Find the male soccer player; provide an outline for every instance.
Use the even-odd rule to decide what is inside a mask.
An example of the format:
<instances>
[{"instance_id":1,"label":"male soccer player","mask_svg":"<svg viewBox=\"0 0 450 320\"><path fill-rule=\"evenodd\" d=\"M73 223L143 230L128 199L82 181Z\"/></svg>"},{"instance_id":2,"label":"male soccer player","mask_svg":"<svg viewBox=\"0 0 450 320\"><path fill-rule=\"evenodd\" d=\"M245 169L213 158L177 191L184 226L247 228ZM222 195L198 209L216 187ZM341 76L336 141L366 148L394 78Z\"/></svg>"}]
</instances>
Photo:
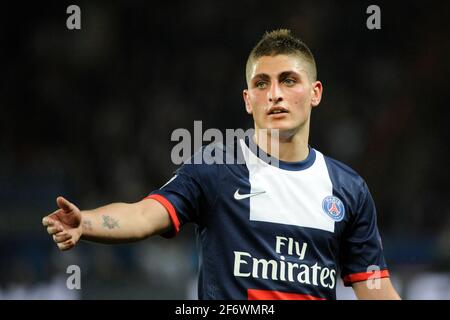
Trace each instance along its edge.
<instances>
[{"instance_id":1,"label":"male soccer player","mask_svg":"<svg viewBox=\"0 0 450 320\"><path fill-rule=\"evenodd\" d=\"M367 186L363 179L350 168L310 147L308 143L311 110L321 102L322 83L316 79L316 67L314 58L308 47L285 29L267 32L250 53L246 68L247 88L242 92L247 112L253 115L255 134L249 138L237 140L233 146L216 147L210 156L222 153L223 159L244 159L243 163L235 162L205 164L185 163L168 183L141 201L131 204L115 203L94 210L82 211L61 196L57 198L58 210L42 219L60 250L70 249L81 239L107 243L116 243L140 240L158 234L168 237L175 235L185 223L192 222L198 226L201 262L198 291L200 299L336 299L336 284L340 274L346 286L352 286L359 299L400 299L390 281L377 226L375 207ZM276 165L269 161L272 143L262 144L275 139L278 147Z\"/></svg>"}]
</instances>

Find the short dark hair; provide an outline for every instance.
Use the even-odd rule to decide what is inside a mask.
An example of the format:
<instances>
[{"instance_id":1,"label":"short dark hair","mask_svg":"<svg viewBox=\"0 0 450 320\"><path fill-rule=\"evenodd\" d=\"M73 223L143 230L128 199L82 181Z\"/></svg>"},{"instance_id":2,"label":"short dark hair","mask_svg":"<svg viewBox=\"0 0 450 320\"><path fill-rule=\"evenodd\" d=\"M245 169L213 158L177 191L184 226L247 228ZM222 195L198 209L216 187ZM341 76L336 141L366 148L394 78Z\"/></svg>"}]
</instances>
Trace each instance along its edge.
<instances>
[{"instance_id":1,"label":"short dark hair","mask_svg":"<svg viewBox=\"0 0 450 320\"><path fill-rule=\"evenodd\" d=\"M305 43L292 35L290 30L286 29L278 29L268 32L266 32L262 38L252 50L248 58L246 66L246 74L247 82L249 82L251 69L255 61L261 57L266 56L274 56L282 54L289 55L297 55L309 65L309 74L310 80L315 81L317 78L317 70L314 57L311 51Z\"/></svg>"}]
</instances>

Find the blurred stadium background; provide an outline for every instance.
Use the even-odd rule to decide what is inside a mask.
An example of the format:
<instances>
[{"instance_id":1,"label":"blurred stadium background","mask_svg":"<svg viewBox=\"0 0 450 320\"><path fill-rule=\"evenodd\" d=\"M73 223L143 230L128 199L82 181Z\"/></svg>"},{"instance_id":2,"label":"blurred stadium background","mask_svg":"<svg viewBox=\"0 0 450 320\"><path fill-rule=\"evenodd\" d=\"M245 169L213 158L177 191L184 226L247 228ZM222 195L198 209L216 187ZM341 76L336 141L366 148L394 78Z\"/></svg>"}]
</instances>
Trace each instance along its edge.
<instances>
[{"instance_id":1,"label":"blurred stadium background","mask_svg":"<svg viewBox=\"0 0 450 320\"><path fill-rule=\"evenodd\" d=\"M34 2L16 8L3 3L0 17L1 63L0 112L0 299L178 299L195 298L197 260L193 226L188 226L173 241L158 237L134 244L109 246L83 242L71 252L59 252L41 225L41 218L54 210L56 195L64 195L84 210L113 202L135 202L165 183L176 168L170 161L172 131L179 127L193 131L193 120L203 120L203 128L250 128L253 122L245 113L240 91L245 87L244 67L248 53L266 30L282 27L290 28L310 46L317 59L319 79L324 83L324 99L313 113L310 145L354 168L366 179L377 205L379 226L394 283L404 299L450 299L450 234L448 120L448 5L443 2L395 2L280 1L264 2L254 0L238 2L195 0L176 3L172 1L151 2L119 1ZM66 7L71 4L80 5L82 15L82 30L70 31L66 28ZM371 3L381 6L382 30L371 31L366 28L366 9ZM67 290L66 285L66 267L72 264L80 266L82 274L82 290ZM354 299L352 291L338 286L338 299Z\"/></svg>"}]
</instances>

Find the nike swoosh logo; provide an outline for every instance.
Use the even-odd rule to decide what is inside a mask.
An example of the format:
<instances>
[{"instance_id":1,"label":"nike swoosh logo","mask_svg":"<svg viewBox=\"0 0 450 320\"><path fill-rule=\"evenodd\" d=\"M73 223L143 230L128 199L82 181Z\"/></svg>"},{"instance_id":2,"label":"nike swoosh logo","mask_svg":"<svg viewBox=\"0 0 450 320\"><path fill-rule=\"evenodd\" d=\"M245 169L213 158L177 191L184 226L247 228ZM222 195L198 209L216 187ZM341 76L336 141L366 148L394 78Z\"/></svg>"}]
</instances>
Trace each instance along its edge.
<instances>
[{"instance_id":1,"label":"nike swoosh logo","mask_svg":"<svg viewBox=\"0 0 450 320\"><path fill-rule=\"evenodd\" d=\"M234 198L237 200L240 200L248 198L265 193L267 191L262 191L246 194L239 194L239 190L238 188L234 194Z\"/></svg>"}]
</instances>

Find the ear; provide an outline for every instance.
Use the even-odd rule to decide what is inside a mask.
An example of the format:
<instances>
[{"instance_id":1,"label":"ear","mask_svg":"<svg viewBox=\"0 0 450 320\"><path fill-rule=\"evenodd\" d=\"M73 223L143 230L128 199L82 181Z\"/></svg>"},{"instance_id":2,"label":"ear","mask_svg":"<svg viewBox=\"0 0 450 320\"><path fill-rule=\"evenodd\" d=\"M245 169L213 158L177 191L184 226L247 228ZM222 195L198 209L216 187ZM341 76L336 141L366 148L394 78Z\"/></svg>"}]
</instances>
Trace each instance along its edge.
<instances>
[{"instance_id":1,"label":"ear","mask_svg":"<svg viewBox=\"0 0 450 320\"><path fill-rule=\"evenodd\" d=\"M322 97L323 87L321 82L320 81L316 81L312 83L312 91L311 106L314 107L318 106L320 102Z\"/></svg>"},{"instance_id":2,"label":"ear","mask_svg":"<svg viewBox=\"0 0 450 320\"><path fill-rule=\"evenodd\" d=\"M245 104L246 110L248 114L252 114L252 106L251 106L248 94L248 89L244 89L243 92L243 97Z\"/></svg>"}]
</instances>

